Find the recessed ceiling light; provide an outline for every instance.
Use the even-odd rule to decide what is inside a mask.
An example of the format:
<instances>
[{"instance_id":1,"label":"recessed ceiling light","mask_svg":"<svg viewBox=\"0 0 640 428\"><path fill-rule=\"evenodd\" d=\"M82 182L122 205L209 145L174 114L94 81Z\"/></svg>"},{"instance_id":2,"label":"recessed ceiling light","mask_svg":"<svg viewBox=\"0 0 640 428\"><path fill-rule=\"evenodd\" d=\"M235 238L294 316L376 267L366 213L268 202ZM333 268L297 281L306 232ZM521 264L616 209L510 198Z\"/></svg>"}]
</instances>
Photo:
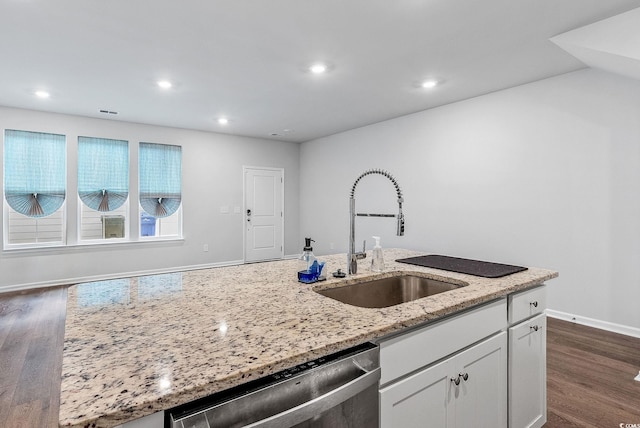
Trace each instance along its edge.
<instances>
[{"instance_id":1,"label":"recessed ceiling light","mask_svg":"<svg viewBox=\"0 0 640 428\"><path fill-rule=\"evenodd\" d=\"M310 71L315 74L321 74L325 73L328 69L327 65L323 63L315 63L309 67L309 71Z\"/></svg>"},{"instance_id":2,"label":"recessed ceiling light","mask_svg":"<svg viewBox=\"0 0 640 428\"><path fill-rule=\"evenodd\" d=\"M48 98L50 97L50 93L42 90L37 90L39 91L35 91L35 95L40 98Z\"/></svg>"},{"instance_id":3,"label":"recessed ceiling light","mask_svg":"<svg viewBox=\"0 0 640 428\"><path fill-rule=\"evenodd\" d=\"M164 80L159 80L161 81L157 81L157 85L161 88L164 89L168 89L172 87L172 83L170 81Z\"/></svg>"},{"instance_id":4,"label":"recessed ceiling light","mask_svg":"<svg viewBox=\"0 0 640 428\"><path fill-rule=\"evenodd\" d=\"M225 125L229 123L229 121L228 119L224 117L221 117L217 120L220 125Z\"/></svg>"},{"instance_id":5,"label":"recessed ceiling light","mask_svg":"<svg viewBox=\"0 0 640 428\"><path fill-rule=\"evenodd\" d=\"M435 79L430 79L426 80L421 83L421 87L426 89L430 89L436 87L439 83L439 81Z\"/></svg>"}]
</instances>

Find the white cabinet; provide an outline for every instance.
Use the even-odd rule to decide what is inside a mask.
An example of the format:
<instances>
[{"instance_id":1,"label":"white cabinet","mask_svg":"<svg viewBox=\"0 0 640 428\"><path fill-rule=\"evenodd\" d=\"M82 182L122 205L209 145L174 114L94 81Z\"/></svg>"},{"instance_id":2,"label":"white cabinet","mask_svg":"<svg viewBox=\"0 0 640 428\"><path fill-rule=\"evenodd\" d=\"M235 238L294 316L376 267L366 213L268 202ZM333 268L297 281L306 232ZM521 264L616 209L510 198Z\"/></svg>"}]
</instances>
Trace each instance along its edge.
<instances>
[{"instance_id":1,"label":"white cabinet","mask_svg":"<svg viewBox=\"0 0 640 428\"><path fill-rule=\"evenodd\" d=\"M474 308L427 325L384 340L380 342L381 386L394 381L410 373L422 368L486 338L497 332L506 330L507 326L506 314L507 310L507 302L505 298Z\"/></svg>"},{"instance_id":2,"label":"white cabinet","mask_svg":"<svg viewBox=\"0 0 640 428\"><path fill-rule=\"evenodd\" d=\"M381 428L390 428L399 427L408 428L424 426L443 427L449 426L452 419L453 406L451 402L452 389L449 372L454 369L450 367L449 360L436 364L390 386L380 390L380 400Z\"/></svg>"},{"instance_id":3,"label":"white cabinet","mask_svg":"<svg viewBox=\"0 0 640 428\"><path fill-rule=\"evenodd\" d=\"M509 423L510 428L531 427L542 427L546 421L546 316L542 314L530 319L509 329Z\"/></svg>"},{"instance_id":4,"label":"white cabinet","mask_svg":"<svg viewBox=\"0 0 640 428\"><path fill-rule=\"evenodd\" d=\"M507 428L507 302L505 298L495 301L387 339L380 342L380 358L382 373L380 396L380 420L382 428L443 427L468 427Z\"/></svg>"},{"instance_id":5,"label":"white cabinet","mask_svg":"<svg viewBox=\"0 0 640 428\"><path fill-rule=\"evenodd\" d=\"M546 287L542 286L509 296L509 360L508 364L509 404L509 428L540 428L546 423L546 317L543 313L546 306Z\"/></svg>"},{"instance_id":6,"label":"white cabinet","mask_svg":"<svg viewBox=\"0 0 640 428\"><path fill-rule=\"evenodd\" d=\"M509 295L508 298L508 317L509 325L515 324L521 321L541 313L546 309L546 286L542 285L531 289Z\"/></svg>"},{"instance_id":7,"label":"white cabinet","mask_svg":"<svg viewBox=\"0 0 640 428\"><path fill-rule=\"evenodd\" d=\"M502 332L438 363L427 367L422 370L384 388L380 392L381 428L441 427L469 427L506 428L507 424L507 334Z\"/></svg>"},{"instance_id":8,"label":"white cabinet","mask_svg":"<svg viewBox=\"0 0 640 428\"><path fill-rule=\"evenodd\" d=\"M457 370L461 380L456 389L456 427L482 427L507 428L507 334L504 332L459 354L456 358L459 365Z\"/></svg>"},{"instance_id":9,"label":"white cabinet","mask_svg":"<svg viewBox=\"0 0 640 428\"><path fill-rule=\"evenodd\" d=\"M382 373L380 396L380 419L382 428L441 427L481 427L538 428L546 423L546 332L546 286L541 285L428 325L381 341L380 346L380 358Z\"/></svg>"}]
</instances>

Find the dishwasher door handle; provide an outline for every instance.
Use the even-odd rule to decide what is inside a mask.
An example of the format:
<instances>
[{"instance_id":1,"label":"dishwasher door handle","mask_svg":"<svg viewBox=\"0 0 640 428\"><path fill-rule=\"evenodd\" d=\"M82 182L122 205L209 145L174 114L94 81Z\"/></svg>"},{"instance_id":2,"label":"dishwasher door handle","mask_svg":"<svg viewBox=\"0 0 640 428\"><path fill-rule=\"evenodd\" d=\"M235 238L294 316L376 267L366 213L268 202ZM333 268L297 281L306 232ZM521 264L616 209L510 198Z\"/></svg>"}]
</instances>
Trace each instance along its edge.
<instances>
[{"instance_id":1,"label":"dishwasher door handle","mask_svg":"<svg viewBox=\"0 0 640 428\"><path fill-rule=\"evenodd\" d=\"M327 393L314 399L265 419L245 426L245 428L273 428L290 427L305 421L330 409L344 402L373 385L377 384L381 376L381 369L378 367Z\"/></svg>"}]
</instances>

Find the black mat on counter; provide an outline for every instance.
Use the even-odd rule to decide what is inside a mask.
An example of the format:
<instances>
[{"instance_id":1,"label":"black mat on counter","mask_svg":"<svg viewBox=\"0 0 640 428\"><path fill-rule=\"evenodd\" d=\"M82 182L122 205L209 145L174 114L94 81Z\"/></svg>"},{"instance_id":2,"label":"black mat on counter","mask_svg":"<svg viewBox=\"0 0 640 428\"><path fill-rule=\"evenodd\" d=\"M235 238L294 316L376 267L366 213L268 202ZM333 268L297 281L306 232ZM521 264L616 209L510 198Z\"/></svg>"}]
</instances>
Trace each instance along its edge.
<instances>
[{"instance_id":1,"label":"black mat on counter","mask_svg":"<svg viewBox=\"0 0 640 428\"><path fill-rule=\"evenodd\" d=\"M439 255L425 255L400 259L396 259L397 262L444 270L454 272L489 278L496 278L527 270L525 267L496 263Z\"/></svg>"}]
</instances>

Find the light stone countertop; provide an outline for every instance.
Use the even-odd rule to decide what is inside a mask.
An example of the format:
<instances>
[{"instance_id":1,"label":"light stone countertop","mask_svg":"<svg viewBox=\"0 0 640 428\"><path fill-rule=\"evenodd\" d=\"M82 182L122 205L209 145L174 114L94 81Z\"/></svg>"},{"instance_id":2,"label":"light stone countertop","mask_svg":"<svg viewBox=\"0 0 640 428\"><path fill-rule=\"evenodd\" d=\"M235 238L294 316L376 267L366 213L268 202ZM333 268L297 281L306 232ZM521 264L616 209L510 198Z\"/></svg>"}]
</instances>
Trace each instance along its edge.
<instances>
[{"instance_id":1,"label":"light stone countertop","mask_svg":"<svg viewBox=\"0 0 640 428\"><path fill-rule=\"evenodd\" d=\"M557 272L536 268L497 279L490 279L398 263L394 259L421 255L425 253L396 249L384 249L386 272L375 274L367 270L370 256L359 262L359 274L343 279L330 278L326 281L308 285L297 282L297 260L287 260L130 278L75 285L69 288L63 360L59 425L66 427L112 427L234 386L325 355L534 286L557 276ZM366 278L390 276L399 272L412 272L423 276L469 285L458 289L388 308L373 309L350 306L315 293L313 289L334 287L360 281ZM346 271L346 255L317 256L333 272L339 267Z\"/></svg>"}]
</instances>

